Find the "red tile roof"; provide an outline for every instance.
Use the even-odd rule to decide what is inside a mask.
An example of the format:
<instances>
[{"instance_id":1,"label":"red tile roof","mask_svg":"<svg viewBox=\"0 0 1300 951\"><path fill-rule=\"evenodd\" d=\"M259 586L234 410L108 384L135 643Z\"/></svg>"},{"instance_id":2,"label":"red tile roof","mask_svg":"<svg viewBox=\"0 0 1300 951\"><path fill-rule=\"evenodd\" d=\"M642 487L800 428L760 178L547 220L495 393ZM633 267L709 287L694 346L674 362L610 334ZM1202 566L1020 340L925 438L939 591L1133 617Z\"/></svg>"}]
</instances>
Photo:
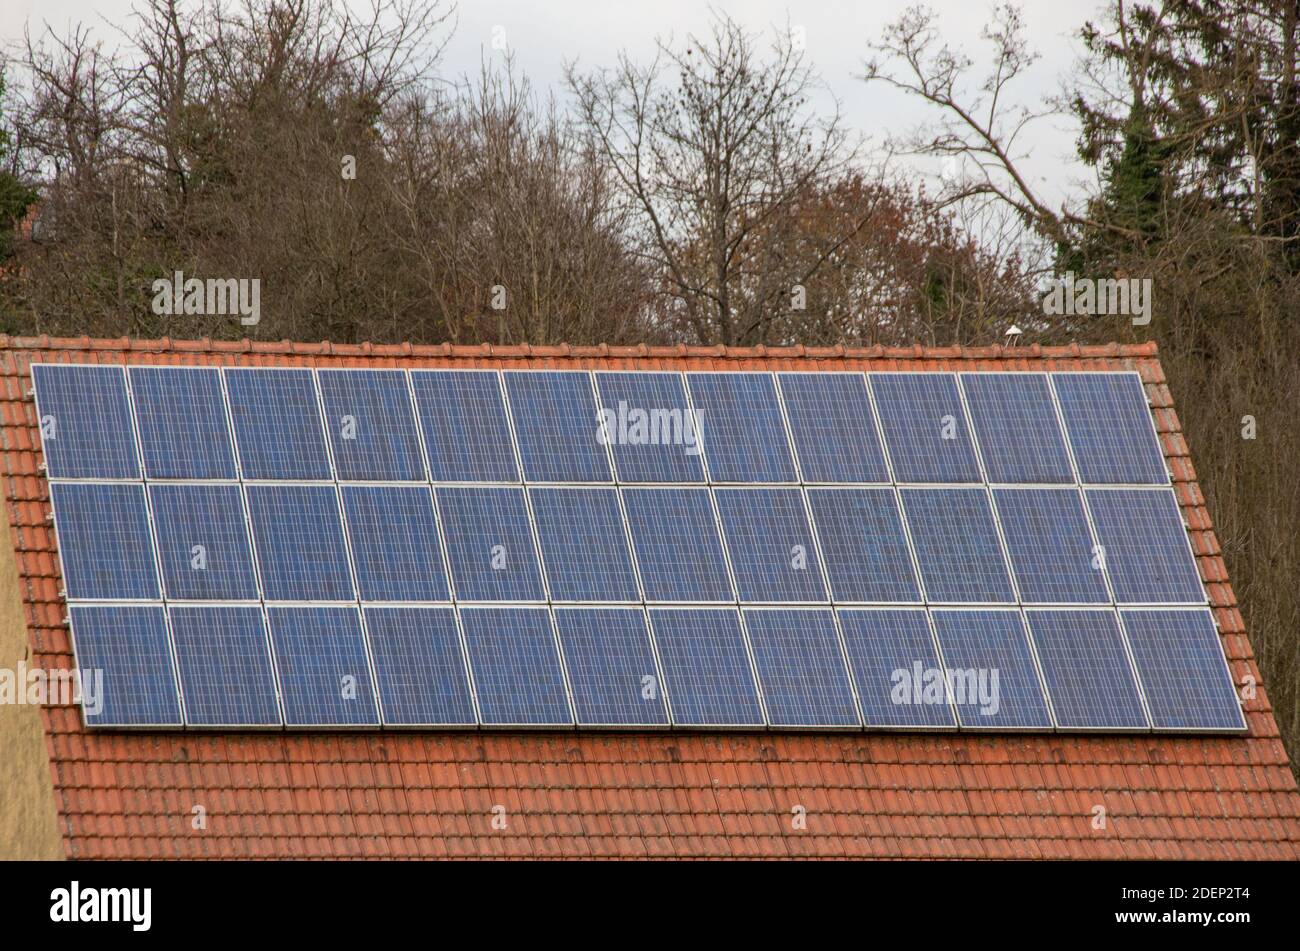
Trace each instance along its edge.
<instances>
[{"instance_id":1,"label":"red tile roof","mask_svg":"<svg viewBox=\"0 0 1300 951\"><path fill-rule=\"evenodd\" d=\"M42 711L65 849L69 857L641 857L1300 858L1300 797L1264 690L1246 704L1249 736L1181 737L1164 735L778 734L120 734L87 732L75 707L50 706ZM1026 370L1138 370L1145 382L1236 682L1261 680L1154 346L886 349L441 346L0 338L0 447L6 498L35 664L72 666L35 419L28 392L30 362L347 366L437 366L680 369ZM206 830L191 828L195 805L207 812ZM794 809L806 809L806 829L794 829ZM1105 808L1105 828L1093 827L1096 806Z\"/></svg>"}]
</instances>

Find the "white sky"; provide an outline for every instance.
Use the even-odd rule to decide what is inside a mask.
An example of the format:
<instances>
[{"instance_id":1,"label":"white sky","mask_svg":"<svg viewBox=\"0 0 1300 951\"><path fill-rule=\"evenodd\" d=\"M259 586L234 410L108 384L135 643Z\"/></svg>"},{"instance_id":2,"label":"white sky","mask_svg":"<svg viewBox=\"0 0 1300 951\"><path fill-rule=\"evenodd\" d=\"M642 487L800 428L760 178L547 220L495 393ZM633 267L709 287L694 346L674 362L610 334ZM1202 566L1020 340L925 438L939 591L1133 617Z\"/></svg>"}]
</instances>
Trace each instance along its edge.
<instances>
[{"instance_id":1,"label":"white sky","mask_svg":"<svg viewBox=\"0 0 1300 951\"><path fill-rule=\"evenodd\" d=\"M584 69L612 65L620 48L643 60L652 56L655 36L681 36L707 30L708 8L704 3L679 0L462 0L457 11L458 25L441 61L440 74L449 78L477 71L482 54L492 54L493 28L500 27L519 65L542 94L553 90L561 103L567 101L561 78L564 61L576 59ZM916 0L804 0L796 4L774 0L718 0L713 5L755 31L787 22L804 29L808 57L842 105L847 124L878 142L885 133L903 134L928 118L921 106L877 84L869 86L860 80L868 40L878 38L884 26ZM1054 92L1079 53L1077 30L1087 18L1095 16L1101 0L1024 0L1029 41L1043 55L1015 94L1030 103ZM18 40L27 24L35 35L47 23L59 31L78 21L95 26L95 32L112 41L110 24L125 25L133 0L0 0L0 44ZM1058 204L1088 173L1074 158L1074 132L1068 118L1042 123L1023 139L1027 173L1051 204ZM930 0L946 40L963 47L980 63L980 30L988 20L992 4L986 0ZM366 0L348 0L367 7ZM927 172L936 166L917 165Z\"/></svg>"}]
</instances>

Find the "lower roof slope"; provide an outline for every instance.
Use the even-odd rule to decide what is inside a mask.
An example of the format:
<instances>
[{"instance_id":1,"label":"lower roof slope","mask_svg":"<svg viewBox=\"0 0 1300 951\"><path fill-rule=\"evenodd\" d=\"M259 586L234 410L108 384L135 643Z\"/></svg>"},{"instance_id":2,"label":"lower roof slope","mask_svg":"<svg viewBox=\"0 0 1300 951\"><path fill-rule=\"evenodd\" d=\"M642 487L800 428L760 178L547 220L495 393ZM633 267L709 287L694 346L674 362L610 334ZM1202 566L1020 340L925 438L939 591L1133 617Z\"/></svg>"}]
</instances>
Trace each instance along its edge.
<instances>
[{"instance_id":1,"label":"lower roof slope","mask_svg":"<svg viewBox=\"0 0 1300 951\"><path fill-rule=\"evenodd\" d=\"M1151 735L793 734L119 734L87 732L75 706L47 706L42 711L64 851L74 858L423 857L637 857L1300 858L1300 797L1264 690L1246 704L1249 735L1217 737ZM1138 370L1145 384L1236 683L1261 680L1153 344L1080 348L885 349L412 346L17 338L0 337L0 460L34 666L70 668L73 664L40 451L29 369L32 362L343 366L769 370ZM206 813L206 829L192 828L196 805ZM794 828L799 807L806 811L805 829Z\"/></svg>"}]
</instances>

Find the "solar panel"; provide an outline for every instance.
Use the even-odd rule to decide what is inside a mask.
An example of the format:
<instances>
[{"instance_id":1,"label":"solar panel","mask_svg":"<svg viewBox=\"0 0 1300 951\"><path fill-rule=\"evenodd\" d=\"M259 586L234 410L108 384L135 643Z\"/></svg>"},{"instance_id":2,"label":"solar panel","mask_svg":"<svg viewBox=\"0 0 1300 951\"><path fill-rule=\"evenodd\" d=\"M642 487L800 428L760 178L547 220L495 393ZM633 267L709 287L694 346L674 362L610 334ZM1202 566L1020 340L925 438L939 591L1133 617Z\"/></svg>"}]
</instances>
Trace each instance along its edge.
<instances>
[{"instance_id":1,"label":"solar panel","mask_svg":"<svg viewBox=\"0 0 1300 951\"><path fill-rule=\"evenodd\" d=\"M1026 615L1058 724L1062 729L1145 729L1149 726L1114 610L1030 610Z\"/></svg>"},{"instance_id":2,"label":"solar panel","mask_svg":"<svg viewBox=\"0 0 1300 951\"><path fill-rule=\"evenodd\" d=\"M332 480L333 476L323 433L319 405L312 371L305 369L245 369L227 368L224 372L242 474L248 480Z\"/></svg>"},{"instance_id":3,"label":"solar panel","mask_svg":"<svg viewBox=\"0 0 1300 951\"><path fill-rule=\"evenodd\" d=\"M1245 730L1246 725L1234 685L1227 668L1222 645L1209 610L1166 610L1122 610L1121 616L1156 730L1195 731Z\"/></svg>"},{"instance_id":4,"label":"solar panel","mask_svg":"<svg viewBox=\"0 0 1300 951\"><path fill-rule=\"evenodd\" d=\"M927 599L931 602L952 603L1013 603L1015 599L985 489L902 489L903 505L920 569Z\"/></svg>"},{"instance_id":5,"label":"solar panel","mask_svg":"<svg viewBox=\"0 0 1300 951\"><path fill-rule=\"evenodd\" d=\"M725 540L741 601L750 602L794 603L826 601L827 596L816 549L803 504L803 494L797 489L736 489L718 489L715 494Z\"/></svg>"},{"instance_id":6,"label":"solar panel","mask_svg":"<svg viewBox=\"0 0 1300 951\"><path fill-rule=\"evenodd\" d=\"M182 719L165 617L161 606L74 606L69 611L81 687L83 714L87 725L106 727L173 727L181 725Z\"/></svg>"},{"instance_id":7,"label":"solar panel","mask_svg":"<svg viewBox=\"0 0 1300 951\"><path fill-rule=\"evenodd\" d=\"M456 599L464 601L544 601L545 595L523 490L503 487L438 488L435 493L449 559Z\"/></svg>"},{"instance_id":8,"label":"solar panel","mask_svg":"<svg viewBox=\"0 0 1300 951\"><path fill-rule=\"evenodd\" d=\"M473 675L482 723L490 725L553 726L573 724L561 662L551 625L550 613L544 608L484 608L461 608L461 619Z\"/></svg>"},{"instance_id":9,"label":"solar panel","mask_svg":"<svg viewBox=\"0 0 1300 951\"><path fill-rule=\"evenodd\" d=\"M1053 726L1019 612L1012 610L940 610L932 612L955 706L962 726L975 729L1047 729Z\"/></svg>"},{"instance_id":10,"label":"solar panel","mask_svg":"<svg viewBox=\"0 0 1300 951\"><path fill-rule=\"evenodd\" d=\"M495 371L413 371L410 378L417 405L431 477L436 482L518 482L520 478L499 378Z\"/></svg>"},{"instance_id":11,"label":"solar panel","mask_svg":"<svg viewBox=\"0 0 1300 951\"><path fill-rule=\"evenodd\" d=\"M429 487L345 486L341 488L348 535L361 600L371 602L448 601L450 595L431 495Z\"/></svg>"},{"instance_id":12,"label":"solar panel","mask_svg":"<svg viewBox=\"0 0 1300 951\"><path fill-rule=\"evenodd\" d=\"M648 633L645 615L640 608L556 608L555 618L572 690L579 726L660 726L668 724L664 693Z\"/></svg>"},{"instance_id":13,"label":"solar panel","mask_svg":"<svg viewBox=\"0 0 1300 951\"><path fill-rule=\"evenodd\" d=\"M166 597L173 600L212 600L225 601L258 600L259 596L241 490L237 485L173 484L150 484L148 490L155 526Z\"/></svg>"},{"instance_id":14,"label":"solar panel","mask_svg":"<svg viewBox=\"0 0 1300 951\"><path fill-rule=\"evenodd\" d=\"M723 483L765 483L798 481L774 381L770 374L725 372L721 373L689 373L687 377L710 480Z\"/></svg>"},{"instance_id":15,"label":"solar panel","mask_svg":"<svg viewBox=\"0 0 1300 951\"><path fill-rule=\"evenodd\" d=\"M868 727L953 727L955 722L946 688L944 670L936 652L926 612L921 609L839 609L837 614L863 717Z\"/></svg>"},{"instance_id":16,"label":"solar panel","mask_svg":"<svg viewBox=\"0 0 1300 951\"><path fill-rule=\"evenodd\" d=\"M997 489L993 490L995 504L1022 601L1026 603L1104 603L1109 601L1101 560L1093 542L1078 489Z\"/></svg>"},{"instance_id":17,"label":"solar panel","mask_svg":"<svg viewBox=\"0 0 1300 951\"><path fill-rule=\"evenodd\" d=\"M357 481L425 481L426 475L405 371L396 370L346 370L318 370L318 379L337 479Z\"/></svg>"},{"instance_id":18,"label":"solar panel","mask_svg":"<svg viewBox=\"0 0 1300 951\"><path fill-rule=\"evenodd\" d=\"M531 488L529 492L551 600L573 602L615 601L632 602L640 599L616 488Z\"/></svg>"},{"instance_id":19,"label":"solar panel","mask_svg":"<svg viewBox=\"0 0 1300 951\"><path fill-rule=\"evenodd\" d=\"M1136 374L734 373L133 367L38 365L33 370L78 663L97 661L116 678L105 709L86 703L87 725L227 728L623 728L1240 730L1244 724Z\"/></svg>"},{"instance_id":20,"label":"solar panel","mask_svg":"<svg viewBox=\"0 0 1300 951\"><path fill-rule=\"evenodd\" d=\"M810 372L778 374L779 385L803 481L809 483L889 483L890 479L863 375Z\"/></svg>"},{"instance_id":21,"label":"solar panel","mask_svg":"<svg viewBox=\"0 0 1300 951\"><path fill-rule=\"evenodd\" d=\"M132 400L138 427L146 476L150 479L235 479L236 471L232 440L219 370L215 368L181 367L132 367L129 372Z\"/></svg>"},{"instance_id":22,"label":"solar panel","mask_svg":"<svg viewBox=\"0 0 1300 951\"><path fill-rule=\"evenodd\" d=\"M634 372L619 373L597 372L594 376L600 397L604 438L611 446L619 481L627 483L697 483L705 481L701 459L702 448L688 402L681 375L676 373Z\"/></svg>"},{"instance_id":23,"label":"solar panel","mask_svg":"<svg viewBox=\"0 0 1300 951\"><path fill-rule=\"evenodd\" d=\"M744 615L770 723L773 727L856 727L861 725L831 610L787 609L747 609Z\"/></svg>"},{"instance_id":24,"label":"solar panel","mask_svg":"<svg viewBox=\"0 0 1300 951\"><path fill-rule=\"evenodd\" d=\"M279 726L283 723L261 607L182 607L172 606L169 611L178 664L186 723L191 726L217 727L240 726Z\"/></svg>"},{"instance_id":25,"label":"solar panel","mask_svg":"<svg viewBox=\"0 0 1300 951\"><path fill-rule=\"evenodd\" d=\"M537 482L612 482L612 476L607 449L600 439L600 425L590 375L581 371L507 371L504 376L516 438L526 480Z\"/></svg>"},{"instance_id":26,"label":"solar panel","mask_svg":"<svg viewBox=\"0 0 1300 951\"><path fill-rule=\"evenodd\" d=\"M1104 555L1107 570L1117 602L1123 604L1185 603L1205 603L1206 595L1190 547L1178 504L1172 490L1091 489L1086 491L1087 502Z\"/></svg>"},{"instance_id":27,"label":"solar panel","mask_svg":"<svg viewBox=\"0 0 1300 951\"><path fill-rule=\"evenodd\" d=\"M287 726L304 727L353 726L377 726L379 721L359 613L356 607L270 607L267 611Z\"/></svg>"},{"instance_id":28,"label":"solar panel","mask_svg":"<svg viewBox=\"0 0 1300 951\"><path fill-rule=\"evenodd\" d=\"M247 487L246 494L264 596L267 601L353 601L355 596L336 493L332 486L257 485Z\"/></svg>"},{"instance_id":29,"label":"solar panel","mask_svg":"<svg viewBox=\"0 0 1300 951\"><path fill-rule=\"evenodd\" d=\"M32 365L32 372L45 467L50 478L136 479L140 477L139 461L124 373L122 367L57 365Z\"/></svg>"},{"instance_id":30,"label":"solar panel","mask_svg":"<svg viewBox=\"0 0 1300 951\"><path fill-rule=\"evenodd\" d=\"M708 489L682 488L648 489L627 488L622 491L632 543L646 600L650 602L687 602L702 603L735 601L710 496Z\"/></svg>"},{"instance_id":31,"label":"solar panel","mask_svg":"<svg viewBox=\"0 0 1300 951\"><path fill-rule=\"evenodd\" d=\"M396 726L473 726L477 721L454 609L447 607L366 607L364 615L378 686L383 723Z\"/></svg>"},{"instance_id":32,"label":"solar panel","mask_svg":"<svg viewBox=\"0 0 1300 951\"><path fill-rule=\"evenodd\" d=\"M960 378L988 480L992 483L1074 483L1074 476L1069 456L1057 418L1047 375L1035 373L963 373Z\"/></svg>"},{"instance_id":33,"label":"solar panel","mask_svg":"<svg viewBox=\"0 0 1300 951\"><path fill-rule=\"evenodd\" d=\"M831 587L832 597L838 602L919 602L921 598L895 494L891 488L820 488L808 490L807 495Z\"/></svg>"},{"instance_id":34,"label":"solar panel","mask_svg":"<svg viewBox=\"0 0 1300 951\"><path fill-rule=\"evenodd\" d=\"M649 612L651 627L662 665L674 723L685 726L744 727L763 726L765 722L736 609L651 608Z\"/></svg>"},{"instance_id":35,"label":"solar panel","mask_svg":"<svg viewBox=\"0 0 1300 951\"><path fill-rule=\"evenodd\" d=\"M58 545L68 599L87 600L155 600L159 598L159 585L143 485L135 484L53 483L50 487L56 522Z\"/></svg>"},{"instance_id":36,"label":"solar panel","mask_svg":"<svg viewBox=\"0 0 1300 951\"><path fill-rule=\"evenodd\" d=\"M1086 484L1168 484L1169 479L1142 384L1138 376L1130 373L1055 373L1053 382L1081 481Z\"/></svg>"},{"instance_id":37,"label":"solar panel","mask_svg":"<svg viewBox=\"0 0 1300 951\"><path fill-rule=\"evenodd\" d=\"M901 374L869 374L870 382L896 481L902 483L971 483L983 481L972 443L955 377L951 374L905 373Z\"/></svg>"}]
</instances>

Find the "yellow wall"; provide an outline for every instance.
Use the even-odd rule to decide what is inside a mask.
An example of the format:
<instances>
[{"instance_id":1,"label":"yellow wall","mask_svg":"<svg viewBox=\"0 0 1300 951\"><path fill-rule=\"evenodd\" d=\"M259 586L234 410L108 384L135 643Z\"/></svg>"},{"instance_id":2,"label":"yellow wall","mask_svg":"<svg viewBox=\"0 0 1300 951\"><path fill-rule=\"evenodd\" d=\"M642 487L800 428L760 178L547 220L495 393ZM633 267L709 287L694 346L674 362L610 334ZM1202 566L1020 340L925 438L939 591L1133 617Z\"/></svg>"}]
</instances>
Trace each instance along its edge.
<instances>
[{"instance_id":1,"label":"yellow wall","mask_svg":"<svg viewBox=\"0 0 1300 951\"><path fill-rule=\"evenodd\" d=\"M41 711L39 707L23 704L0 704L0 859L64 859ZM21 660L31 660L19 577L7 519L0 519L0 666L14 671Z\"/></svg>"}]
</instances>

